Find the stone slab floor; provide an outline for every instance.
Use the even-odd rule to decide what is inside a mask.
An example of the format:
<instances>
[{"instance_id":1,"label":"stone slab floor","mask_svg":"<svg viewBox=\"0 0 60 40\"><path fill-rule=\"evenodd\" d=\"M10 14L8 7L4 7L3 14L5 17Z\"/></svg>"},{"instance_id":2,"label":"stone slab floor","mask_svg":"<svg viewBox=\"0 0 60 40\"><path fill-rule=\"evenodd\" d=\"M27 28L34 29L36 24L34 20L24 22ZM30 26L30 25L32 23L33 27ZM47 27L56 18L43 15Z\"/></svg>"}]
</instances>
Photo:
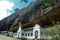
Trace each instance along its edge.
<instances>
[{"instance_id":1,"label":"stone slab floor","mask_svg":"<svg viewBox=\"0 0 60 40\"><path fill-rule=\"evenodd\" d=\"M0 36L0 40L20 40L20 39L9 37L1 35Z\"/></svg>"}]
</instances>

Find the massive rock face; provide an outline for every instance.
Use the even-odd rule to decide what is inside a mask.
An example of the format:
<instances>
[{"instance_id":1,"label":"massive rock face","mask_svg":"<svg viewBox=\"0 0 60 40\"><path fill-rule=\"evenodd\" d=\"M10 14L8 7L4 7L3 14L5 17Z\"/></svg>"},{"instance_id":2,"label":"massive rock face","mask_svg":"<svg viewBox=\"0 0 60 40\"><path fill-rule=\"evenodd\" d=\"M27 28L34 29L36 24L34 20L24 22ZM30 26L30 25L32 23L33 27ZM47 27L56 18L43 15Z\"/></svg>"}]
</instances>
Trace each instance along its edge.
<instances>
[{"instance_id":1,"label":"massive rock face","mask_svg":"<svg viewBox=\"0 0 60 40\"><path fill-rule=\"evenodd\" d=\"M41 2L40 0L38 3L36 2L33 3L29 6L20 10L19 10L13 14L7 17L0 21L0 31L3 30L8 30L11 26L13 24L17 24L19 20L20 21L24 23L31 21L29 19L33 20L31 18L34 16L32 14L36 13L34 14L36 14L37 11L36 10L38 5L41 5ZM30 18L31 15L32 17ZM38 4L39 2L40 4ZM36 7L36 8L35 9L35 7ZM35 12L35 11L36 11L36 12Z\"/></svg>"},{"instance_id":2,"label":"massive rock face","mask_svg":"<svg viewBox=\"0 0 60 40\"><path fill-rule=\"evenodd\" d=\"M41 0L37 0L37 1L30 4L31 5L27 7L17 11L13 14L7 17L0 21L0 31L4 30L8 30L11 26L17 25L20 21L21 22L24 24L30 22L35 19L39 17L45 15L43 14L47 13L47 10L51 11L52 10L56 8L60 7L59 4L60 3L56 3L59 5L57 7L57 4L55 8L55 6L44 9L43 10L41 6L42 4Z\"/></svg>"},{"instance_id":3,"label":"massive rock face","mask_svg":"<svg viewBox=\"0 0 60 40\"><path fill-rule=\"evenodd\" d=\"M9 27L13 24L15 20L18 15L18 13L15 13L9 16L10 17L4 18L4 19L0 21L0 30L5 30L9 29Z\"/></svg>"}]
</instances>

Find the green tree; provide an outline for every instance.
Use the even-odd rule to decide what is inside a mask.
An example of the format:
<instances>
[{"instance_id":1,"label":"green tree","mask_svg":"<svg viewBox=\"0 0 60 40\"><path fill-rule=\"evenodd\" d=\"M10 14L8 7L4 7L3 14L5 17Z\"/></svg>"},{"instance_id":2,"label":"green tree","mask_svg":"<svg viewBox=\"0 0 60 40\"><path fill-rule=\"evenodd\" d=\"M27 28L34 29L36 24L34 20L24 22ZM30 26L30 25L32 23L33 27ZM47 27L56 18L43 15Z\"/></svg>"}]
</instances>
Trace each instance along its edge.
<instances>
[{"instance_id":1,"label":"green tree","mask_svg":"<svg viewBox=\"0 0 60 40\"><path fill-rule=\"evenodd\" d=\"M52 36L52 40L60 40L60 24L57 24L53 26L53 27L46 30L45 31L46 35L48 35Z\"/></svg>"},{"instance_id":2,"label":"green tree","mask_svg":"<svg viewBox=\"0 0 60 40\"><path fill-rule=\"evenodd\" d=\"M41 0L42 4L42 7L45 8L52 6L53 6L56 0ZM21 0L21 2L28 2L28 0ZM38 1L39 1L40 0L38 0Z\"/></svg>"},{"instance_id":3,"label":"green tree","mask_svg":"<svg viewBox=\"0 0 60 40\"><path fill-rule=\"evenodd\" d=\"M27 3L29 1L27 0L21 0L21 2L23 2Z\"/></svg>"},{"instance_id":4,"label":"green tree","mask_svg":"<svg viewBox=\"0 0 60 40\"><path fill-rule=\"evenodd\" d=\"M16 12L19 11L19 8L17 8L13 10Z\"/></svg>"},{"instance_id":5,"label":"green tree","mask_svg":"<svg viewBox=\"0 0 60 40\"><path fill-rule=\"evenodd\" d=\"M42 7L45 8L55 5L54 4L54 0L42 0L42 4L43 2Z\"/></svg>"}]
</instances>

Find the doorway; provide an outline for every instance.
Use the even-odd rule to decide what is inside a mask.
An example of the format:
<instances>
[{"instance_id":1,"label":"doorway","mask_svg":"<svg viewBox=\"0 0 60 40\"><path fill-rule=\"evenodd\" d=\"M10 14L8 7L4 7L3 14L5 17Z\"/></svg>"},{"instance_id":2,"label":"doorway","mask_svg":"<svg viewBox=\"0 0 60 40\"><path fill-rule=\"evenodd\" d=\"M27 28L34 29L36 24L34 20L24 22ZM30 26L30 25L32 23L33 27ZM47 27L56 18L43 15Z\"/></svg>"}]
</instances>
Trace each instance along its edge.
<instances>
[{"instance_id":1,"label":"doorway","mask_svg":"<svg viewBox=\"0 0 60 40\"><path fill-rule=\"evenodd\" d=\"M35 38L38 38L38 31L35 31Z\"/></svg>"}]
</instances>

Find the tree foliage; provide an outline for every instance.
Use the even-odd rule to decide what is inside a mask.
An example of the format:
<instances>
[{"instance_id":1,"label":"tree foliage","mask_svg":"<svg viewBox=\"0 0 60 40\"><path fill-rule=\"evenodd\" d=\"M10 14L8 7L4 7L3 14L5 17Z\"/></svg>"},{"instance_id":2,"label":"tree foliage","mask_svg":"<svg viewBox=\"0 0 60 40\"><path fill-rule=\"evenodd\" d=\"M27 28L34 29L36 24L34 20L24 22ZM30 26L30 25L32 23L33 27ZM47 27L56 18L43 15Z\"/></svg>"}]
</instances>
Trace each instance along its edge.
<instances>
[{"instance_id":1,"label":"tree foliage","mask_svg":"<svg viewBox=\"0 0 60 40\"><path fill-rule=\"evenodd\" d=\"M40 1L42 2L42 7L45 8L49 7L54 5L54 2L57 0L44 0ZM21 2L28 2L28 0L21 0Z\"/></svg>"},{"instance_id":2,"label":"tree foliage","mask_svg":"<svg viewBox=\"0 0 60 40\"><path fill-rule=\"evenodd\" d=\"M16 12L19 11L19 8L17 8L13 10Z\"/></svg>"},{"instance_id":3,"label":"tree foliage","mask_svg":"<svg viewBox=\"0 0 60 40\"><path fill-rule=\"evenodd\" d=\"M55 5L54 4L54 0L42 0L42 4L43 2L42 7L45 8Z\"/></svg>"},{"instance_id":4,"label":"tree foliage","mask_svg":"<svg viewBox=\"0 0 60 40\"><path fill-rule=\"evenodd\" d=\"M23 2L27 3L29 1L27 0L21 0L21 2Z\"/></svg>"},{"instance_id":5,"label":"tree foliage","mask_svg":"<svg viewBox=\"0 0 60 40\"><path fill-rule=\"evenodd\" d=\"M46 35L48 35L52 36L52 39L55 40L60 40L60 24L55 24L53 27L46 30L45 31Z\"/></svg>"}]
</instances>

